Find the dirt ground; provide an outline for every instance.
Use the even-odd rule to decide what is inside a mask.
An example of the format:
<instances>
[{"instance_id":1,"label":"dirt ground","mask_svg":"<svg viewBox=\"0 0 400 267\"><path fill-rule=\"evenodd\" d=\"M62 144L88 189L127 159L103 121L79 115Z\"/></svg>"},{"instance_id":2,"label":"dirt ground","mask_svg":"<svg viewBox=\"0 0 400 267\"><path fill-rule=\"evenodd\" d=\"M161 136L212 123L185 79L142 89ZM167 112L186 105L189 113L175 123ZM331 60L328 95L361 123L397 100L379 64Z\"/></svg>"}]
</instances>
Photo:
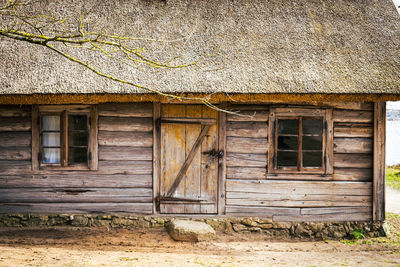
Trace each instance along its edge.
<instances>
[{"instance_id":1,"label":"dirt ground","mask_svg":"<svg viewBox=\"0 0 400 267\"><path fill-rule=\"evenodd\" d=\"M387 238L369 239L354 241L277 241L269 240L260 234L237 235L233 234L228 235L219 233L217 239L211 242L189 243L173 241L163 229L142 231L125 229L87 228L57 227L59 228L0 228L0 266L267 266L271 265L334 266L352 266L356 265L371 266L393 265L397 267L400 263L400 249L399 242Z\"/></svg>"}]
</instances>

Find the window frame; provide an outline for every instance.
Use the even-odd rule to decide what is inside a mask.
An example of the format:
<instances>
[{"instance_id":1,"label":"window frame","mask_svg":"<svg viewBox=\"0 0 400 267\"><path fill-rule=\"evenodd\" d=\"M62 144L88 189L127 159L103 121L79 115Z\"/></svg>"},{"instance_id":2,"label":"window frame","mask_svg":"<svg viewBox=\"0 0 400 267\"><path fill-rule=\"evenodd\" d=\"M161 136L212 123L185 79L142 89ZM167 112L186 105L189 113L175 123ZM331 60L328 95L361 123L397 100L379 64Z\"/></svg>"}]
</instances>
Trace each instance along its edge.
<instances>
[{"instance_id":1,"label":"window frame","mask_svg":"<svg viewBox=\"0 0 400 267\"><path fill-rule=\"evenodd\" d=\"M333 133L332 110L331 108L315 108L293 107L277 107L270 109L269 122L269 142L268 165L268 175L276 176L283 175L304 175L308 176L317 175L318 177L322 176L333 175ZM316 118L321 117L323 121L322 146L322 167L302 167L302 148L297 151L298 155L298 165L295 167L277 167L278 137L278 119L285 119ZM299 126L299 136L302 134L300 124ZM298 147L302 146L299 139Z\"/></svg>"},{"instance_id":2,"label":"window frame","mask_svg":"<svg viewBox=\"0 0 400 267\"><path fill-rule=\"evenodd\" d=\"M32 170L98 170L98 139L97 141L98 129L97 124L98 118L97 105L34 105L32 108ZM67 119L70 114L82 115L86 115L88 119L88 138L87 163L81 163L70 165L67 164L68 158L68 146ZM42 122L41 117L47 115L49 116L54 115L60 116L60 163L42 163L43 148L41 144L42 141L41 134L42 129L41 124Z\"/></svg>"}]
</instances>

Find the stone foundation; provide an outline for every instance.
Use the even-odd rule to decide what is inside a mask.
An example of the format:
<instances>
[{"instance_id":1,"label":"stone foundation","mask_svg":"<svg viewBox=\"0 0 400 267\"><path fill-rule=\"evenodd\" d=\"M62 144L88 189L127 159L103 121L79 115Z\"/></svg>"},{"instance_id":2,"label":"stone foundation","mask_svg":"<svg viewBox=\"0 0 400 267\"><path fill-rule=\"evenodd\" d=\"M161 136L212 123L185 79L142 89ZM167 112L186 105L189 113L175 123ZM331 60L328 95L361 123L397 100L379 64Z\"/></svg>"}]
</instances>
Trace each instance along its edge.
<instances>
[{"instance_id":1,"label":"stone foundation","mask_svg":"<svg viewBox=\"0 0 400 267\"><path fill-rule=\"evenodd\" d=\"M362 233L366 237L372 237L385 236L384 222L276 222L268 218L244 217L236 217L198 218L194 217L188 219L196 221L204 221L217 231L227 233L259 233L264 234L269 237L282 239L294 237L299 238L354 238L354 232ZM56 215L28 214L0 214L0 227L10 227L65 226L88 227L114 227L139 229L158 228L165 227L170 220L175 217L159 216L139 216L117 215L80 215L60 214Z\"/></svg>"}]
</instances>

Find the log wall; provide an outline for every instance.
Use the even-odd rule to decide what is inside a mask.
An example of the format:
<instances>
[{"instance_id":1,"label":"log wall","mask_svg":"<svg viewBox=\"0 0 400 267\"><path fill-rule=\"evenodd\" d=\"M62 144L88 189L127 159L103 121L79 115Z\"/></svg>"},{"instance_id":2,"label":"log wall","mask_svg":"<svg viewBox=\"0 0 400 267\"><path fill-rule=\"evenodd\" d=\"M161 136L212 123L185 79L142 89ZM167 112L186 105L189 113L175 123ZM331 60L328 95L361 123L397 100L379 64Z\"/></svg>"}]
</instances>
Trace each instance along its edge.
<instances>
[{"instance_id":1,"label":"log wall","mask_svg":"<svg viewBox=\"0 0 400 267\"><path fill-rule=\"evenodd\" d=\"M44 170L32 171L31 164L31 106L0 106L0 213L15 212L62 213L129 213L148 214L152 213L152 112L152 104L140 103L138 104L105 104L99 105L98 127L99 161L98 171L56 171Z\"/></svg>"},{"instance_id":2,"label":"log wall","mask_svg":"<svg viewBox=\"0 0 400 267\"><path fill-rule=\"evenodd\" d=\"M334 132L333 149L333 175L291 175L275 177L267 174L266 154L268 153L268 106L233 106L233 110L245 110L244 114L253 114L253 117L241 117L234 115L227 114L227 145L226 208L226 214L231 215L260 214L271 217L277 221L332 221L355 220L372 220L372 214L373 120L373 105L369 103L333 103L325 106L333 109L333 128Z\"/></svg>"}]
</instances>

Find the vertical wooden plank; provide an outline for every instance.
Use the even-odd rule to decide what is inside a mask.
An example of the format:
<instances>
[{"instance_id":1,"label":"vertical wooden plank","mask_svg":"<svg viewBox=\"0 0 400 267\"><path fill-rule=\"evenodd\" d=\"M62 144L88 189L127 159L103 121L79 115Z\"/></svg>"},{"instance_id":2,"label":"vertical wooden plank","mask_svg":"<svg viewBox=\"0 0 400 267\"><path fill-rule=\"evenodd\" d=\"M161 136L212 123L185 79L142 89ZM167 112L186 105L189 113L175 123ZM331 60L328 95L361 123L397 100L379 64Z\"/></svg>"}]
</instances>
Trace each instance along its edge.
<instances>
[{"instance_id":1,"label":"vertical wooden plank","mask_svg":"<svg viewBox=\"0 0 400 267\"><path fill-rule=\"evenodd\" d=\"M226 199L226 126L227 122L226 118L227 114L221 111L218 114L218 151L223 151L223 157L218 159L218 193L217 197L218 205L218 214L221 215L226 213L225 209ZM223 103L219 106L223 111L228 109L227 103Z\"/></svg>"},{"instance_id":2,"label":"vertical wooden plank","mask_svg":"<svg viewBox=\"0 0 400 267\"><path fill-rule=\"evenodd\" d=\"M385 220L385 144L386 128L385 130L386 122L386 102L375 102L374 105L374 152L373 159L374 157L373 170L373 221L381 221Z\"/></svg>"},{"instance_id":3,"label":"vertical wooden plank","mask_svg":"<svg viewBox=\"0 0 400 267\"><path fill-rule=\"evenodd\" d=\"M31 156L32 170L36 172L39 168L39 109L37 105L33 105L32 108L31 122L32 124L32 158Z\"/></svg>"},{"instance_id":4,"label":"vertical wooden plank","mask_svg":"<svg viewBox=\"0 0 400 267\"><path fill-rule=\"evenodd\" d=\"M162 195L166 195L185 160L185 142L186 136L184 124L161 124L161 177L160 190ZM186 117L186 112L185 105L179 105L165 104L161 106L161 116L166 118L177 117ZM184 213L184 204L172 205L165 204L161 206L160 212L165 213ZM173 197L184 197L185 181L183 180L179 185Z\"/></svg>"},{"instance_id":5,"label":"vertical wooden plank","mask_svg":"<svg viewBox=\"0 0 400 267\"><path fill-rule=\"evenodd\" d=\"M207 200L207 203L214 203L212 204L207 204L205 203L201 204L201 213L217 213L218 211L217 207L218 191L218 166L219 160L216 155L218 147L217 148L218 124L218 112L204 105L202 107L202 118L210 118L217 119L217 124L211 126L209 130L208 134L203 141L202 146L202 155L201 174L202 172L201 181L201 198Z\"/></svg>"},{"instance_id":6,"label":"vertical wooden plank","mask_svg":"<svg viewBox=\"0 0 400 267\"><path fill-rule=\"evenodd\" d=\"M161 108L160 103L153 103L153 181L153 214L158 214L158 209L157 205L156 200L159 194L160 173L161 169L161 126L160 122L161 112Z\"/></svg>"},{"instance_id":7,"label":"vertical wooden plank","mask_svg":"<svg viewBox=\"0 0 400 267\"><path fill-rule=\"evenodd\" d=\"M194 158L187 171L185 175L184 180L186 180L185 187L185 197L191 199L196 199L200 197L201 193L200 187L201 185L201 157L202 149L198 149ZM201 131L201 125L197 124L185 124L186 137L185 146L185 158L187 158L189 154ZM202 105L186 105L186 118L202 118ZM185 204L185 213L200 213L200 205L197 203L193 204Z\"/></svg>"},{"instance_id":8,"label":"vertical wooden plank","mask_svg":"<svg viewBox=\"0 0 400 267\"><path fill-rule=\"evenodd\" d=\"M90 115L90 128L89 137L90 135L89 142L89 151L91 154L91 158L89 161L89 169L92 170L98 170L98 107L97 105L93 105L91 106Z\"/></svg>"},{"instance_id":9,"label":"vertical wooden plank","mask_svg":"<svg viewBox=\"0 0 400 267\"><path fill-rule=\"evenodd\" d=\"M268 141L269 145L267 155L268 160L267 163L267 169L268 169L267 173L273 173L274 171L274 166L275 146L275 139L274 141L275 133L275 113L273 109L270 109L270 112L268 122Z\"/></svg>"},{"instance_id":10,"label":"vertical wooden plank","mask_svg":"<svg viewBox=\"0 0 400 267\"><path fill-rule=\"evenodd\" d=\"M333 145L333 123L332 116L333 112L332 109L327 109L326 112L326 118L325 116L326 124L326 147L325 151L326 155L325 156L326 159L325 164L325 172L328 176L329 175L333 174Z\"/></svg>"}]
</instances>

